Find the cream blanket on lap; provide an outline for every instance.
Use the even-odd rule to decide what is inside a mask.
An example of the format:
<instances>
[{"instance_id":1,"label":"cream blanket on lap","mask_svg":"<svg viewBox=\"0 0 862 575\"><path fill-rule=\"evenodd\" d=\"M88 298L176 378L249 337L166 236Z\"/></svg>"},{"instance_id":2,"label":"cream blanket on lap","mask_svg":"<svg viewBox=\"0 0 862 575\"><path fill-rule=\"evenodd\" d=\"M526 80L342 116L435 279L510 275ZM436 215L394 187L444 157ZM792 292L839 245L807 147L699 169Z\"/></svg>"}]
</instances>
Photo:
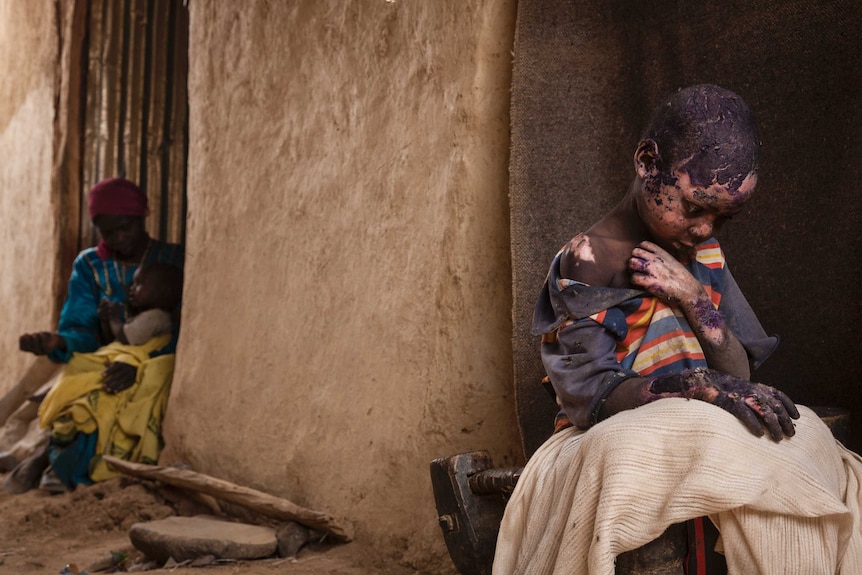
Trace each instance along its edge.
<instances>
[{"instance_id":1,"label":"cream blanket on lap","mask_svg":"<svg viewBox=\"0 0 862 575\"><path fill-rule=\"evenodd\" d=\"M657 538L669 525L706 514L718 527L730 575L767 575L862 574L862 528L860 524L862 459L835 440L827 426L809 409L800 405L795 437L777 443L766 437L754 437L732 414L699 400L665 399L619 414L584 432L569 428L553 436L531 457L506 508L499 535L493 571L494 575L528 574L613 575L615 557Z\"/></svg>"}]
</instances>

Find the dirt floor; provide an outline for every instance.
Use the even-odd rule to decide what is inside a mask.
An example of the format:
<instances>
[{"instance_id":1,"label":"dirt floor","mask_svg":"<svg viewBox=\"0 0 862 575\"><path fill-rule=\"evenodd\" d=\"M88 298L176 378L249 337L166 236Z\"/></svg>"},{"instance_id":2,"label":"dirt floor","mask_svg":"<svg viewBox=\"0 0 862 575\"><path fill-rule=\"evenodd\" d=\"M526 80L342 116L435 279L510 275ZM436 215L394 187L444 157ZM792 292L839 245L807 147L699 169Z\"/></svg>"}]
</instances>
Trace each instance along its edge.
<instances>
[{"instance_id":1,"label":"dirt floor","mask_svg":"<svg viewBox=\"0 0 862 575\"><path fill-rule=\"evenodd\" d=\"M11 495L0 490L0 574L33 575L87 572L91 575L97 571L96 563L103 562L117 552L127 554L126 570L138 571L147 561L130 543L128 532L133 524L180 514L186 515L194 513L194 504L177 497L155 483L123 477L89 487L81 487L70 493L52 495L37 489L21 495ZM294 575L411 575L419 572L375 556L373 550L363 549L355 543L326 546L319 544L305 547L293 559L271 558L253 561L227 562L195 567L190 565L164 566L147 571L148 573L269 575L275 573L288 573Z\"/></svg>"}]
</instances>

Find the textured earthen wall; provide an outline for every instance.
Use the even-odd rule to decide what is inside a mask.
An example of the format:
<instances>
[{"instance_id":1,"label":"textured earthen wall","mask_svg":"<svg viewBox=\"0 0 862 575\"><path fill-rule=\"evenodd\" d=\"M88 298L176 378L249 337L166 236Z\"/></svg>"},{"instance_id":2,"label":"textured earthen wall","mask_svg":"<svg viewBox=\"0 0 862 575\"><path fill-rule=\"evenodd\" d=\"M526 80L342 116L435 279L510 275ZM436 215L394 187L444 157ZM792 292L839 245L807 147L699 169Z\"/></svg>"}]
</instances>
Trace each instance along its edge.
<instances>
[{"instance_id":1,"label":"textured earthen wall","mask_svg":"<svg viewBox=\"0 0 862 575\"><path fill-rule=\"evenodd\" d=\"M516 463L520 453L512 398L511 283L507 185L509 91L515 0L442 2L321 0L300 2L191 3L187 281L177 370L167 419L165 464L182 458L194 468L348 518L357 526L357 542L371 543L382 554L400 557L428 572L449 568L432 500L427 464L436 456L485 447L500 465Z\"/></svg>"},{"instance_id":2,"label":"textured earthen wall","mask_svg":"<svg viewBox=\"0 0 862 575\"><path fill-rule=\"evenodd\" d=\"M52 204L51 181L55 91L58 39L54 2L50 0L0 0L0 247L0 303L3 320L0 324L0 393L7 391L32 357L18 352L18 337L22 332L51 329L54 302L52 290L56 252L56 215Z\"/></svg>"}]
</instances>

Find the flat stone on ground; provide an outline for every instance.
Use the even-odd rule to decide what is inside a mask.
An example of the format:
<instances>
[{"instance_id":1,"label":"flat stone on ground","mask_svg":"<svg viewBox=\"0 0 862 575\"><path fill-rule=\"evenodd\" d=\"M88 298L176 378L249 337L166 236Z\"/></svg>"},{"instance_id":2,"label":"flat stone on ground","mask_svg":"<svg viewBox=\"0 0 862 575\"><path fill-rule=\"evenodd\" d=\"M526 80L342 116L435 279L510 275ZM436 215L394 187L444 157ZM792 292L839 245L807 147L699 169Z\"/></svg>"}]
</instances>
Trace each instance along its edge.
<instances>
[{"instance_id":1,"label":"flat stone on ground","mask_svg":"<svg viewBox=\"0 0 862 575\"><path fill-rule=\"evenodd\" d=\"M163 563L171 558L179 562L195 559L202 556L212 555L220 559L259 559L271 556L276 552L278 543L274 529L264 527L226 521L210 516L180 517L175 516L159 520L135 524L131 527L129 535L133 545L150 558Z\"/></svg>"}]
</instances>

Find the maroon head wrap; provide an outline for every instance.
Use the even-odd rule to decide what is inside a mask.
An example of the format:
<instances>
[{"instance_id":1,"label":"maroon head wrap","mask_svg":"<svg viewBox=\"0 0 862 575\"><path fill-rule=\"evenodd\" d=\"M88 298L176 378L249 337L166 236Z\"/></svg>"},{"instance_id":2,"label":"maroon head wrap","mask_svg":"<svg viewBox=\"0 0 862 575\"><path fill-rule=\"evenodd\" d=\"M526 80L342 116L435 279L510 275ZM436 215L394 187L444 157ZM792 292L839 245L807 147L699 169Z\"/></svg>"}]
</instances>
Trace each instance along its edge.
<instances>
[{"instance_id":1,"label":"maroon head wrap","mask_svg":"<svg viewBox=\"0 0 862 575\"><path fill-rule=\"evenodd\" d=\"M147 198L137 185L123 178L110 178L99 182L88 192L88 205L91 218L101 215L147 216L149 212L147 205Z\"/></svg>"}]
</instances>

